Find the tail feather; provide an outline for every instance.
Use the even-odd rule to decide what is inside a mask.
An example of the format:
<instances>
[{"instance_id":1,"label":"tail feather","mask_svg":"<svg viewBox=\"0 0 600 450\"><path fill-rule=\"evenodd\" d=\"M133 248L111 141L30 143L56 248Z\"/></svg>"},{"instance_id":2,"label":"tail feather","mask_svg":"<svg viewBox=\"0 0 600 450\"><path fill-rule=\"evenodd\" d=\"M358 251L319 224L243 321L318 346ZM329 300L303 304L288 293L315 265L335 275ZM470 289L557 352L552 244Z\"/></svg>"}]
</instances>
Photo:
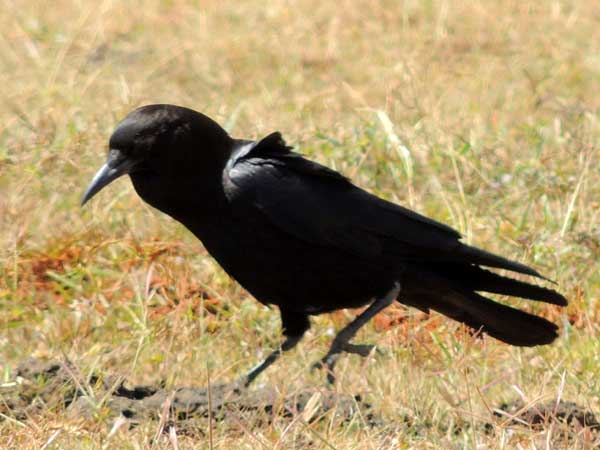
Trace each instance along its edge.
<instances>
[{"instance_id":1,"label":"tail feather","mask_svg":"<svg viewBox=\"0 0 600 450\"><path fill-rule=\"evenodd\" d=\"M476 330L480 329L487 334L506 343L518 346L531 346L549 344L558 336L558 327L553 323L545 319L494 301L476 292L482 291L515 296L566 306L566 299L554 291L501 276L477 267L464 264L451 267L442 266L414 267L406 275L399 299L402 303L427 311L431 309L467 325Z\"/></svg>"},{"instance_id":2,"label":"tail feather","mask_svg":"<svg viewBox=\"0 0 600 450\"><path fill-rule=\"evenodd\" d=\"M542 318L493 301L474 292L464 293L453 291L447 291L437 296L428 298L428 306L433 309L474 329L480 329L487 334L506 343L517 346L532 346L548 344L555 340L558 335L558 328L554 323Z\"/></svg>"},{"instance_id":3,"label":"tail feather","mask_svg":"<svg viewBox=\"0 0 600 450\"><path fill-rule=\"evenodd\" d=\"M516 272L533 276L547 281L551 281L532 268L521 263L516 262L484 250L467 245L462 245L459 250L459 254L465 263L477 264L489 267L504 269Z\"/></svg>"},{"instance_id":4,"label":"tail feather","mask_svg":"<svg viewBox=\"0 0 600 450\"><path fill-rule=\"evenodd\" d=\"M455 265L451 267L445 267L438 271L451 280L460 280L460 285L476 291L480 291L534 300L562 306L566 306L568 302L564 296L554 290L534 285L507 277L499 275L476 266L468 265Z\"/></svg>"}]
</instances>

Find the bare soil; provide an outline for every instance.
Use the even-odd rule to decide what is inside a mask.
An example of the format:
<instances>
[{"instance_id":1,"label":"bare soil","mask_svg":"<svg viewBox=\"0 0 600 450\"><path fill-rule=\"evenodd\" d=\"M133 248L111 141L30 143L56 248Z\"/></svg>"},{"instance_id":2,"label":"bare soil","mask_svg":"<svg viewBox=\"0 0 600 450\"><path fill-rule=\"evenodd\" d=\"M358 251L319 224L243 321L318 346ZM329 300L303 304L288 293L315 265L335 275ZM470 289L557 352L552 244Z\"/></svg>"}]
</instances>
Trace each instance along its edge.
<instances>
[{"instance_id":1,"label":"bare soil","mask_svg":"<svg viewBox=\"0 0 600 450\"><path fill-rule=\"evenodd\" d=\"M283 395L268 387L262 388L242 389L234 384L212 385L210 399L206 388L183 387L168 389L161 386L129 386L126 380L119 376L96 373L86 378L70 363L29 358L23 361L17 369L17 380L13 383L5 383L0 389L0 413L18 420L26 421L47 411L62 411L70 417L113 419L118 416L124 416L132 427L144 420L163 420L166 426L176 423L178 429L203 434L208 416L216 420L234 419L237 423L243 417L262 422L271 420L275 417L296 417L301 414L306 421L316 420L332 413L342 422L351 420L359 416L366 425L374 427L394 425L382 419L361 396L342 395L326 389L308 389L288 395ZM578 433L585 427L595 433L600 432L600 423L592 412L571 401L554 401L542 404L524 405L520 400L500 405L484 426L490 431L494 423L504 422L512 426L539 429L553 422L559 423L564 433ZM417 426L410 417L406 416L397 421L396 425Z\"/></svg>"},{"instance_id":2,"label":"bare soil","mask_svg":"<svg viewBox=\"0 0 600 450\"><path fill-rule=\"evenodd\" d=\"M235 384L211 385L210 399L206 388L181 387L168 390L161 386L129 386L124 377L95 373L86 380L69 362L46 361L30 358L21 363L17 369L17 382L4 385L0 391L0 413L19 420L27 420L48 410L63 409L69 416L87 418L102 415L108 419L121 415L128 419L134 425L142 420L163 419L177 423L179 429L186 428L196 423L195 419L211 417L215 420L225 420L233 415L238 422L241 414L268 421L275 416L291 418L304 413L305 420L314 420L331 413L343 421L352 419L359 413L366 424L379 427L384 422L374 414L370 405L359 396L341 395L325 389L309 389L283 396L271 388L245 389Z\"/></svg>"}]
</instances>

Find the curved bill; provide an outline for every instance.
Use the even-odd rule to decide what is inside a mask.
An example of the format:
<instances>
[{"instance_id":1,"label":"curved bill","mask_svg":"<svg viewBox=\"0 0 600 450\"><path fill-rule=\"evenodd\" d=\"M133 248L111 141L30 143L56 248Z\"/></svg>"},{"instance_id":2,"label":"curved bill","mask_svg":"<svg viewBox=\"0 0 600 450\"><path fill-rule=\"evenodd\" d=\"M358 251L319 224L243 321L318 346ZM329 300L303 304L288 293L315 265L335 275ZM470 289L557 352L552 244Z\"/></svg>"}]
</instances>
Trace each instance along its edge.
<instances>
[{"instance_id":1,"label":"curved bill","mask_svg":"<svg viewBox=\"0 0 600 450\"><path fill-rule=\"evenodd\" d=\"M110 165L112 161L103 165L93 178L82 198L81 205L82 206L103 188L110 183L121 176L129 173L131 169L136 163L136 161L126 160L121 160L119 163Z\"/></svg>"}]
</instances>

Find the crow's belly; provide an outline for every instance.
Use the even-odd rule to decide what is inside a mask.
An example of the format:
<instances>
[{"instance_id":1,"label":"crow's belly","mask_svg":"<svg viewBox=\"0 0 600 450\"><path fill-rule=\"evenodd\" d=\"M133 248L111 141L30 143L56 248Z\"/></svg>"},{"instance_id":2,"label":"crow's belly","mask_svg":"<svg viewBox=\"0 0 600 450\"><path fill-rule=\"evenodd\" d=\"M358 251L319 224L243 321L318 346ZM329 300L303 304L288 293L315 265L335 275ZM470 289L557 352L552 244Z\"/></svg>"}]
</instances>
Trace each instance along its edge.
<instances>
[{"instance_id":1,"label":"crow's belly","mask_svg":"<svg viewBox=\"0 0 600 450\"><path fill-rule=\"evenodd\" d=\"M399 272L398 268L388 267L380 261L367 260L352 254L332 248L317 246L292 237L278 235L270 233L267 239L261 239L254 234L248 237L229 236L228 242L204 240L205 247L230 276L234 278L260 302L266 304L274 304L291 311L318 314L342 308L360 307L368 303L375 297L383 295L390 289Z\"/></svg>"}]
</instances>

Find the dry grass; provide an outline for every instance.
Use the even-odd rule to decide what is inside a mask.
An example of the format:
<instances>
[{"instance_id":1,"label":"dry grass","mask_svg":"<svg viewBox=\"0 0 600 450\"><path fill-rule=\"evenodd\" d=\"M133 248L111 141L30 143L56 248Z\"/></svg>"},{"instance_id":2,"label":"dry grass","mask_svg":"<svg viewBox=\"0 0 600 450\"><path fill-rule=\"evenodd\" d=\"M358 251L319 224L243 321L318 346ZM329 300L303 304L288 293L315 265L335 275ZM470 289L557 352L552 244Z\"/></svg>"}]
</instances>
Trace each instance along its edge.
<instances>
[{"instance_id":1,"label":"dry grass","mask_svg":"<svg viewBox=\"0 0 600 450\"><path fill-rule=\"evenodd\" d=\"M82 211L77 204L88 181L103 159L107 138L116 121L138 104L164 102L191 106L219 120L236 136L258 137L277 129L305 153L352 176L357 184L459 228L470 242L532 264L557 281L571 303L566 313L538 305L527 305L563 324L562 336L553 346L522 350L487 339L474 342L449 321L398 308L368 325L359 338L381 344L387 354L364 363L352 356L340 362L340 392L365 394L391 425L379 430L328 419L310 424L283 418L252 428L240 423L215 423L210 444L205 421L197 435L160 436L155 421L130 429L105 418L69 419L61 408L48 407L42 415L23 420L5 418L0 424L0 447L5 448L292 448L386 449L391 448L558 448L559 427L515 428L500 419L493 421L488 409L521 395L526 403L563 397L600 411L600 159L598 147L600 136L600 5L585 1L366 1L156 1L33 1L3 2L0 17L0 301L2 382L11 382L17 362L28 356L70 358L86 374L96 369L125 375L135 382L205 386L210 371L212 381L232 379L258 359L257 351L278 345L278 315L260 306L221 271L192 236L180 226L142 203L126 180L118 181ZM309 363L328 348L328 329L348 321L349 312L315 319L313 330L298 349L259 379L285 392L322 381L322 374L308 374ZM594 437L583 429L559 444L571 448L591 448Z\"/></svg>"}]
</instances>

